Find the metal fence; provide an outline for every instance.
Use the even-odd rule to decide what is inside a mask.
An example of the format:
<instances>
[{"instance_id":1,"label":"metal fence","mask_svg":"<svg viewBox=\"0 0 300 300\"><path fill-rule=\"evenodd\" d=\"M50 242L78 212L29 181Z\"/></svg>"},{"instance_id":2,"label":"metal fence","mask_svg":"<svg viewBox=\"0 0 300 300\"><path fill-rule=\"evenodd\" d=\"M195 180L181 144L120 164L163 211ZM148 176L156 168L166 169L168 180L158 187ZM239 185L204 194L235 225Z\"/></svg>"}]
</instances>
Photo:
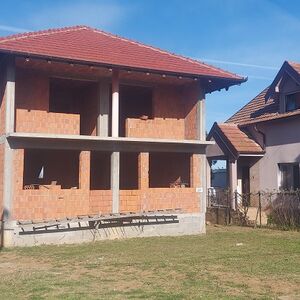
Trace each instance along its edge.
<instances>
[{"instance_id":1,"label":"metal fence","mask_svg":"<svg viewBox=\"0 0 300 300\"><path fill-rule=\"evenodd\" d=\"M228 189L221 189L209 188L207 195L207 203L208 209L223 208L227 210L226 214L228 217L227 223L229 224L234 223L244 225L263 226L261 225L277 226L289 228L300 228L300 190L294 191L274 191L270 192L260 191L256 193L239 194L238 192L233 192Z\"/></svg>"}]
</instances>

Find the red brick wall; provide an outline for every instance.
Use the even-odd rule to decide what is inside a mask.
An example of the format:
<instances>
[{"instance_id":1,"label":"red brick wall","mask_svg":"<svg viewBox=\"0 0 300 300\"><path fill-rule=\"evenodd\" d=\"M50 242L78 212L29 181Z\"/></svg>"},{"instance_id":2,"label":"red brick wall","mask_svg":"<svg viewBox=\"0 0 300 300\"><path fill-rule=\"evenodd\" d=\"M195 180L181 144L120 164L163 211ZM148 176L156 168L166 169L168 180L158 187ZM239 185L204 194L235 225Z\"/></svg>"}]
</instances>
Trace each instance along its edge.
<instances>
[{"instance_id":1,"label":"red brick wall","mask_svg":"<svg viewBox=\"0 0 300 300\"><path fill-rule=\"evenodd\" d=\"M184 119L165 119L157 118L153 120L151 119L147 120L133 119L126 119L126 137L152 138L173 139L184 139Z\"/></svg>"},{"instance_id":2,"label":"red brick wall","mask_svg":"<svg viewBox=\"0 0 300 300\"><path fill-rule=\"evenodd\" d=\"M125 135L129 137L154 138L177 139L193 139L197 138L195 125L196 119L196 105L199 94L199 89L198 85L191 85L188 87L175 87L159 86L154 88L153 97L153 119L144 120L136 119L127 119L125 126Z\"/></svg>"},{"instance_id":3,"label":"red brick wall","mask_svg":"<svg viewBox=\"0 0 300 300\"><path fill-rule=\"evenodd\" d=\"M55 113L43 111L31 111L20 109L16 109L16 132L42 133L63 134L77 135L80 134L80 115L72 114Z\"/></svg>"},{"instance_id":4,"label":"red brick wall","mask_svg":"<svg viewBox=\"0 0 300 300\"><path fill-rule=\"evenodd\" d=\"M89 190L85 189L65 189L67 190L52 188L49 189L43 188L36 190L23 190L23 179L24 157L24 150L20 149L14 151L14 158L13 162L14 166L14 193L12 215L14 219L21 220L40 219L63 218L63 217L89 214L90 211L89 206Z\"/></svg>"},{"instance_id":5,"label":"red brick wall","mask_svg":"<svg viewBox=\"0 0 300 300\"><path fill-rule=\"evenodd\" d=\"M196 189L190 188L155 188L141 191L140 196L140 201L141 209L144 210L170 209L181 208L185 212L191 213L194 212L199 212L200 208L198 195L195 190Z\"/></svg>"},{"instance_id":6,"label":"red brick wall","mask_svg":"<svg viewBox=\"0 0 300 300\"><path fill-rule=\"evenodd\" d=\"M82 101L81 106L81 112L80 116L81 120L80 128L81 134L86 135L90 135L94 136L96 135L96 131L98 112L99 92L98 85L96 84L92 84L94 85L85 90L84 97L83 96L84 101Z\"/></svg>"},{"instance_id":7,"label":"red brick wall","mask_svg":"<svg viewBox=\"0 0 300 300\"><path fill-rule=\"evenodd\" d=\"M16 123L15 127L17 132L30 132L35 133L39 132L43 133L64 134L80 134L80 114L69 114L49 112L49 78L45 75L32 70L17 69L16 74Z\"/></svg>"},{"instance_id":8,"label":"red brick wall","mask_svg":"<svg viewBox=\"0 0 300 300\"><path fill-rule=\"evenodd\" d=\"M196 105L199 99L200 91L200 89L199 84L195 84L191 87L185 87L184 92L185 111L186 115L185 120L185 138L188 139L198 139L197 132L196 121L197 109Z\"/></svg>"},{"instance_id":9,"label":"red brick wall","mask_svg":"<svg viewBox=\"0 0 300 300\"><path fill-rule=\"evenodd\" d=\"M91 190L89 195L90 199L89 203L90 209L90 213L93 214L104 214L111 213L112 211L112 191L110 190Z\"/></svg>"},{"instance_id":10,"label":"red brick wall","mask_svg":"<svg viewBox=\"0 0 300 300\"><path fill-rule=\"evenodd\" d=\"M80 159L86 162L81 162L81 170L83 174L79 175L83 186L79 189L71 189L43 188L36 190L23 190L24 150L14 150L14 188L13 210L12 213L14 219L20 220L43 219L70 217L79 215L96 214L104 214L111 213L112 205L112 190L89 190L89 182L87 174L88 162L89 155L88 151L83 151ZM120 212L138 212L146 210L169 209L181 208L185 212L199 212L199 198L195 188L147 188L145 183L140 190L120 190ZM142 164L147 164L147 155L143 157ZM140 176L147 177L147 172L140 172ZM140 178L139 180L143 181L147 179ZM0 162L1 160L1 149L0 147Z\"/></svg>"}]
</instances>

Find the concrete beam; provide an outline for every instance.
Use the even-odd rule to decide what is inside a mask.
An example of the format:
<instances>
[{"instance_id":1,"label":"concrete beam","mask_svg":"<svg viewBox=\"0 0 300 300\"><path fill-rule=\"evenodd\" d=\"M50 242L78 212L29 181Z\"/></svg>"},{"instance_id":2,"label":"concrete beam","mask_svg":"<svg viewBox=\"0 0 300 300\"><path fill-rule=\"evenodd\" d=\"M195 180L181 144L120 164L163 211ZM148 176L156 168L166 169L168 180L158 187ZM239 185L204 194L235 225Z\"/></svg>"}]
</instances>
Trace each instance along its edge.
<instances>
[{"instance_id":1,"label":"concrete beam","mask_svg":"<svg viewBox=\"0 0 300 300\"><path fill-rule=\"evenodd\" d=\"M112 213L119 213L119 209L120 195L119 191L120 191L119 181L120 175L120 153L118 152L112 152L111 155L111 180L112 200Z\"/></svg>"},{"instance_id":2,"label":"concrete beam","mask_svg":"<svg viewBox=\"0 0 300 300\"><path fill-rule=\"evenodd\" d=\"M113 70L112 79L112 137L118 137L119 135L119 71L116 69Z\"/></svg>"},{"instance_id":3,"label":"concrete beam","mask_svg":"<svg viewBox=\"0 0 300 300\"><path fill-rule=\"evenodd\" d=\"M109 96L110 90L110 86L108 81L101 81L99 84L99 114L97 120L97 135L103 137L108 137L109 127L109 104L110 94Z\"/></svg>"}]
</instances>

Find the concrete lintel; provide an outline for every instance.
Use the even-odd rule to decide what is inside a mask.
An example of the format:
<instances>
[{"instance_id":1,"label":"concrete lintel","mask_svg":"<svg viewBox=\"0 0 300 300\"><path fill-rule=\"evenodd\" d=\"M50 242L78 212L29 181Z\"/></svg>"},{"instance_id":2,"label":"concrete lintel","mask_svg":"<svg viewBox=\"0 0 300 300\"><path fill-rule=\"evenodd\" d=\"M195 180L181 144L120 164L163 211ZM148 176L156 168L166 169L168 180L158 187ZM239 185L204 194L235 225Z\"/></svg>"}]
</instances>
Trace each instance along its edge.
<instances>
[{"instance_id":1,"label":"concrete lintel","mask_svg":"<svg viewBox=\"0 0 300 300\"><path fill-rule=\"evenodd\" d=\"M170 139L148 138L121 137L103 137L97 136L75 135L58 134L36 133L27 133L20 132L16 133L10 133L7 138L24 138L37 139L58 140L62 140L85 141L92 141L126 143L140 143L163 144L172 144L177 145L181 144L190 145L214 145L215 143L214 141L198 140L188 140Z\"/></svg>"},{"instance_id":2,"label":"concrete lintel","mask_svg":"<svg viewBox=\"0 0 300 300\"><path fill-rule=\"evenodd\" d=\"M49 149L84 150L98 151L119 152L172 152L197 153L201 154L205 153L207 143L196 142L186 143L181 143L180 141L174 142L149 141L145 140L124 140L108 138L108 139L95 138L89 139L73 138L67 139L61 138L29 137L11 135L8 140L13 149L31 148L40 149Z\"/></svg>"}]
</instances>

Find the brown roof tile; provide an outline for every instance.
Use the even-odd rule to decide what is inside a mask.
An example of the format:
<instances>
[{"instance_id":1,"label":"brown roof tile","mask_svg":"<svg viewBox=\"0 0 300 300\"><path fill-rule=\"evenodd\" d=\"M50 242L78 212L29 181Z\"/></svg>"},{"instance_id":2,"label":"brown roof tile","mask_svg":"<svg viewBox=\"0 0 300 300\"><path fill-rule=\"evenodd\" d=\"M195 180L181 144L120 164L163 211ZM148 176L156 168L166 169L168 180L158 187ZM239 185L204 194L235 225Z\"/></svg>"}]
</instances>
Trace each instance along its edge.
<instances>
[{"instance_id":1,"label":"brown roof tile","mask_svg":"<svg viewBox=\"0 0 300 300\"><path fill-rule=\"evenodd\" d=\"M279 105L279 101L278 94L274 94L270 97L268 97L269 89L271 87L268 87L265 89L253 99L232 116L225 123L233 123L238 124L241 126L261 122L278 119L294 116L300 114L300 109L284 113L280 113ZM295 73L300 75L300 64L293 62L285 62L282 67L280 71L284 68L292 68Z\"/></svg>"},{"instance_id":2,"label":"brown roof tile","mask_svg":"<svg viewBox=\"0 0 300 300\"><path fill-rule=\"evenodd\" d=\"M248 135L243 131L236 124L220 123L222 124L217 124L217 125L223 134L226 138L231 144L238 153L262 153L264 152L260 145L257 143Z\"/></svg>"}]
</instances>

